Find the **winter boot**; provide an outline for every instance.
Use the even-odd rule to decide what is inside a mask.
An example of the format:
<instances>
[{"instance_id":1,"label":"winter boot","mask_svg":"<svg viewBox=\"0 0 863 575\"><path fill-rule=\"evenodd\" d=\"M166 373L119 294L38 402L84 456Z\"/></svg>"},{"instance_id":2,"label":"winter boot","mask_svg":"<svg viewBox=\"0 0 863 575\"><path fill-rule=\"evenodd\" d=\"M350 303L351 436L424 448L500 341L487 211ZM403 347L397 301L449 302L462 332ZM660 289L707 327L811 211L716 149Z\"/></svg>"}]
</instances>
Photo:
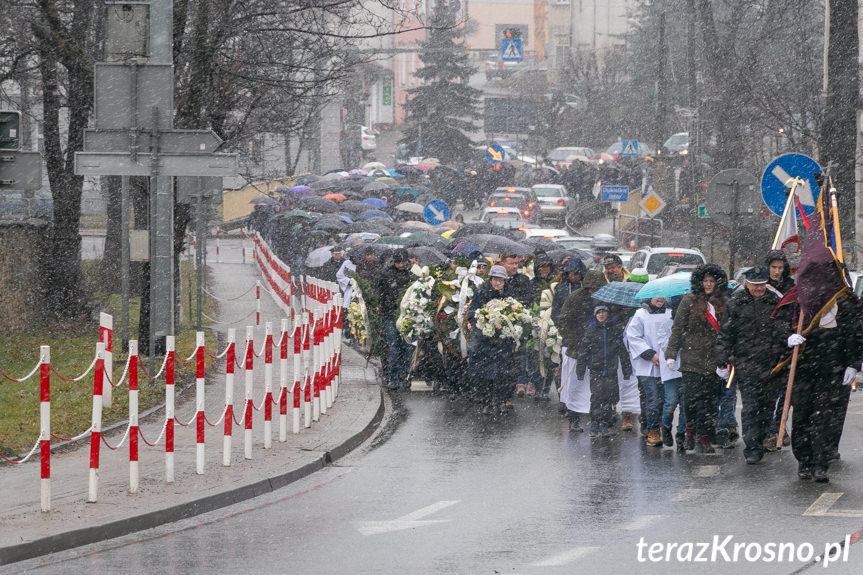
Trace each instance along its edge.
<instances>
[{"instance_id":1,"label":"winter boot","mask_svg":"<svg viewBox=\"0 0 863 575\"><path fill-rule=\"evenodd\" d=\"M677 448L676 449L678 454L685 454L685 448L684 444L685 440L685 433L675 433L675 440Z\"/></svg>"},{"instance_id":2,"label":"winter boot","mask_svg":"<svg viewBox=\"0 0 863 575\"><path fill-rule=\"evenodd\" d=\"M589 437L599 437L601 434L601 427L598 421L591 419L589 427Z\"/></svg>"},{"instance_id":3,"label":"winter boot","mask_svg":"<svg viewBox=\"0 0 863 575\"><path fill-rule=\"evenodd\" d=\"M729 433L729 429L718 429L716 435L716 442L717 446L724 449L734 447L734 443L730 441Z\"/></svg>"},{"instance_id":4,"label":"winter boot","mask_svg":"<svg viewBox=\"0 0 863 575\"><path fill-rule=\"evenodd\" d=\"M695 431L694 427L687 426L685 431L684 450L691 451L695 449Z\"/></svg>"},{"instance_id":5,"label":"winter boot","mask_svg":"<svg viewBox=\"0 0 863 575\"><path fill-rule=\"evenodd\" d=\"M660 446L664 443L660 435L660 431L657 429L648 431L646 443L649 446Z\"/></svg>"},{"instance_id":6,"label":"winter boot","mask_svg":"<svg viewBox=\"0 0 863 575\"><path fill-rule=\"evenodd\" d=\"M671 447L674 445L672 430L671 426L662 425L661 428L662 443L666 446Z\"/></svg>"},{"instance_id":7,"label":"winter boot","mask_svg":"<svg viewBox=\"0 0 863 575\"><path fill-rule=\"evenodd\" d=\"M711 454L716 452L711 442L709 434L702 434L699 443L699 451L704 454Z\"/></svg>"},{"instance_id":8,"label":"winter boot","mask_svg":"<svg viewBox=\"0 0 863 575\"><path fill-rule=\"evenodd\" d=\"M526 390L526 386L523 384L517 384L516 387L516 395L519 397L523 397L525 394Z\"/></svg>"},{"instance_id":9,"label":"winter boot","mask_svg":"<svg viewBox=\"0 0 863 575\"><path fill-rule=\"evenodd\" d=\"M579 414L571 413L569 417L569 428L570 432L583 432L584 430L580 423L580 419Z\"/></svg>"},{"instance_id":10,"label":"winter boot","mask_svg":"<svg viewBox=\"0 0 863 575\"><path fill-rule=\"evenodd\" d=\"M739 439L739 435L738 428L736 424L731 424L727 427L729 434L729 440L736 444L737 440Z\"/></svg>"},{"instance_id":11,"label":"winter boot","mask_svg":"<svg viewBox=\"0 0 863 575\"><path fill-rule=\"evenodd\" d=\"M633 429L632 413L626 412L622 412L621 424L620 429L623 431L632 431Z\"/></svg>"}]
</instances>

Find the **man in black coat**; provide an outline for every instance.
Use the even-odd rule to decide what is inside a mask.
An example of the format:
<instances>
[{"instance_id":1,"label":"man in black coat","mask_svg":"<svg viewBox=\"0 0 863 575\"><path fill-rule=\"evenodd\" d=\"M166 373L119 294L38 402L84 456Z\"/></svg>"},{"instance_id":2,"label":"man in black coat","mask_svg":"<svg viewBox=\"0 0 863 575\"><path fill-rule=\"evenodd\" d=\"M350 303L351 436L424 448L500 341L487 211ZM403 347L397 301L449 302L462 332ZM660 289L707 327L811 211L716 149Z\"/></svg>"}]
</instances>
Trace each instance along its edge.
<instances>
[{"instance_id":1,"label":"man in black coat","mask_svg":"<svg viewBox=\"0 0 863 575\"><path fill-rule=\"evenodd\" d=\"M375 286L375 292L378 303L377 310L381 317L383 334L388 348L388 385L390 389L409 388L408 378L410 363L414 348L402 338L396 325L401 301L405 291L411 283L411 275L407 268L409 258L407 252L403 247L394 251L391 266L382 272Z\"/></svg>"},{"instance_id":2,"label":"man in black coat","mask_svg":"<svg viewBox=\"0 0 863 575\"><path fill-rule=\"evenodd\" d=\"M745 289L737 291L729 301L721 321L716 347L717 375L728 380L730 365L734 367L734 378L740 390L742 401L741 421L745 446L744 454L747 464L757 464L763 457L764 449L763 443L772 419L777 394L781 383L776 379L764 382L770 371L780 357L788 334L785 326L771 316L780 299L766 288L769 276L768 267L756 266L746 272ZM731 447L728 429L719 429L716 436L716 443L721 447Z\"/></svg>"},{"instance_id":3,"label":"man in black coat","mask_svg":"<svg viewBox=\"0 0 863 575\"><path fill-rule=\"evenodd\" d=\"M499 265L505 268L508 276L504 287L503 297L512 297L528 309L537 298L536 288L533 282L525 275L518 272L519 260L519 256L512 254L501 255Z\"/></svg>"},{"instance_id":4,"label":"man in black coat","mask_svg":"<svg viewBox=\"0 0 863 575\"><path fill-rule=\"evenodd\" d=\"M777 295L780 299L795 285L795 281L791 276L791 268L785 251L781 250L770 250L764 260L764 265L768 267L769 275L767 289ZM772 422L764 441L765 451L775 451L778 447L776 443L785 397L785 386L780 386L776 398ZM790 445L790 435L786 426L783 439L783 446Z\"/></svg>"}]
</instances>

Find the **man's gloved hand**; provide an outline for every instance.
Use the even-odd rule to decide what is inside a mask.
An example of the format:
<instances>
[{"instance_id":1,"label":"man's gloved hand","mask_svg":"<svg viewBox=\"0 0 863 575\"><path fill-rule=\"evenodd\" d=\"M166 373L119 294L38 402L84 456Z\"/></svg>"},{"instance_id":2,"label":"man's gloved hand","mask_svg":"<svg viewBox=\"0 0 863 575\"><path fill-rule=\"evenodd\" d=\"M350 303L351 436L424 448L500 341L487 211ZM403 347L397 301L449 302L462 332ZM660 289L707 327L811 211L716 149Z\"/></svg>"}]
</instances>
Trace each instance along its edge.
<instances>
[{"instance_id":1,"label":"man's gloved hand","mask_svg":"<svg viewBox=\"0 0 863 575\"><path fill-rule=\"evenodd\" d=\"M800 345L806 341L805 337L796 333L789 336L787 342L788 347L792 347Z\"/></svg>"},{"instance_id":2,"label":"man's gloved hand","mask_svg":"<svg viewBox=\"0 0 863 575\"><path fill-rule=\"evenodd\" d=\"M728 379L730 371L728 367L727 366L723 368L717 368L716 371L716 375L720 377L721 379L726 380Z\"/></svg>"},{"instance_id":3,"label":"man's gloved hand","mask_svg":"<svg viewBox=\"0 0 863 575\"><path fill-rule=\"evenodd\" d=\"M666 359L666 366L667 366L669 370L675 370L675 360L673 359Z\"/></svg>"},{"instance_id":4,"label":"man's gloved hand","mask_svg":"<svg viewBox=\"0 0 863 575\"><path fill-rule=\"evenodd\" d=\"M857 371L854 367L847 367L845 371L842 383L845 386L851 385L856 379Z\"/></svg>"}]
</instances>

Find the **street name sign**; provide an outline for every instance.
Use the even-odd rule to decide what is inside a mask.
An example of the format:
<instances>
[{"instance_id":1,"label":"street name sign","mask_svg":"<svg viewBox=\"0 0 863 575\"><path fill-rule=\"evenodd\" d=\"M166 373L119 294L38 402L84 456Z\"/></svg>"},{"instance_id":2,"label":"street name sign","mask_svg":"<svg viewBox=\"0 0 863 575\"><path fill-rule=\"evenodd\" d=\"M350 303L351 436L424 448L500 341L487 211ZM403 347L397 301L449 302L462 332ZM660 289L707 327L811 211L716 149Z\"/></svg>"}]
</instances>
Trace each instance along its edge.
<instances>
[{"instance_id":1,"label":"street name sign","mask_svg":"<svg viewBox=\"0 0 863 575\"><path fill-rule=\"evenodd\" d=\"M606 202L623 202L628 201L628 196L629 190L628 186L622 185L603 185L601 188L601 201Z\"/></svg>"}]
</instances>

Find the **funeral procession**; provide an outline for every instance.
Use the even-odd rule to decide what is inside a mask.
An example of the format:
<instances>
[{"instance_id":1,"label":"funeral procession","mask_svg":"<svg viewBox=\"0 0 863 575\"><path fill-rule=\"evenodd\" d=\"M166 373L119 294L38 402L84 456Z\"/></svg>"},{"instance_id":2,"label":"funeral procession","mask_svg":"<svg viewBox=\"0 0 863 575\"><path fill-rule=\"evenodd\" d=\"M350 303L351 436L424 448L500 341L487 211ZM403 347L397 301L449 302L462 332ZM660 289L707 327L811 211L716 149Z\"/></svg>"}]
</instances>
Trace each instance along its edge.
<instances>
[{"instance_id":1,"label":"funeral procession","mask_svg":"<svg viewBox=\"0 0 863 575\"><path fill-rule=\"evenodd\" d=\"M4 0L0 44L0 574L278 573L419 575L863 574L863 289L863 47L863 0Z\"/></svg>"}]
</instances>

